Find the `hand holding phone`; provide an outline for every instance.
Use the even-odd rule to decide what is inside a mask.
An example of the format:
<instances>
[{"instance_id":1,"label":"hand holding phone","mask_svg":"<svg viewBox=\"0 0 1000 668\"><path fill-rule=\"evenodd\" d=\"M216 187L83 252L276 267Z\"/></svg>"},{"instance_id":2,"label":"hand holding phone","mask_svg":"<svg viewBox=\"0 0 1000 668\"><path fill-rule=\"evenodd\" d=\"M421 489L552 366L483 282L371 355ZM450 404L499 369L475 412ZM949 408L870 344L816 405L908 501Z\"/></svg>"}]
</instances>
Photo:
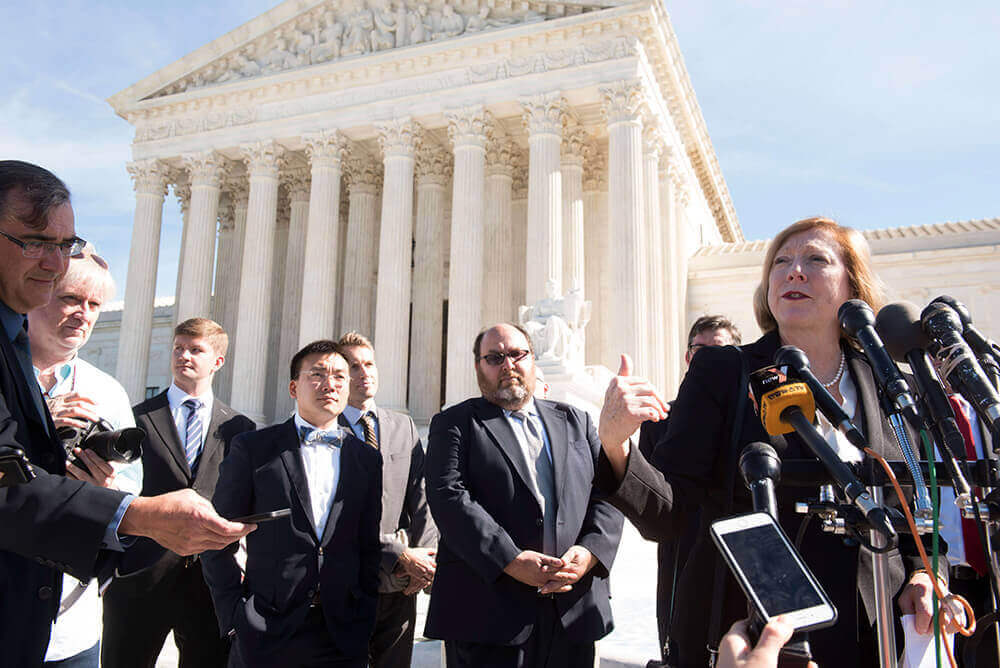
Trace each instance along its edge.
<instances>
[{"instance_id":1,"label":"hand holding phone","mask_svg":"<svg viewBox=\"0 0 1000 668\"><path fill-rule=\"evenodd\" d=\"M781 529L769 514L757 512L716 521L711 525L710 534L753 607L765 624L780 615L787 624L800 631L827 627L835 623L837 618L836 608Z\"/></svg>"}]
</instances>

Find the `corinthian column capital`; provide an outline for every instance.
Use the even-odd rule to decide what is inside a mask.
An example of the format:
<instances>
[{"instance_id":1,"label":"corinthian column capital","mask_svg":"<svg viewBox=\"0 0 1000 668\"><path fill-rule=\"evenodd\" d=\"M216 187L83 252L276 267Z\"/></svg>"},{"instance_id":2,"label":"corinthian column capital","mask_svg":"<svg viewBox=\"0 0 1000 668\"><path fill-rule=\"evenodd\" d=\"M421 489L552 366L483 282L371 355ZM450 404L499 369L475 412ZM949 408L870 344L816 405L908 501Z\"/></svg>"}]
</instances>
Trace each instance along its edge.
<instances>
[{"instance_id":1,"label":"corinthian column capital","mask_svg":"<svg viewBox=\"0 0 1000 668\"><path fill-rule=\"evenodd\" d=\"M385 158L396 157L404 157L413 158L422 140L422 129L420 125L408 118L403 118L377 124L379 144Z\"/></svg>"},{"instance_id":2,"label":"corinthian column capital","mask_svg":"<svg viewBox=\"0 0 1000 668\"><path fill-rule=\"evenodd\" d=\"M219 188L229 169L228 161L221 155L211 150L182 156L183 163L188 174L192 186L205 186Z\"/></svg>"},{"instance_id":3,"label":"corinthian column capital","mask_svg":"<svg viewBox=\"0 0 1000 668\"><path fill-rule=\"evenodd\" d=\"M288 194L290 202L301 201L308 201L310 193L310 174L308 169L303 168L299 168L281 172L281 180Z\"/></svg>"},{"instance_id":4,"label":"corinthian column capital","mask_svg":"<svg viewBox=\"0 0 1000 668\"><path fill-rule=\"evenodd\" d=\"M644 110L647 105L645 92L640 82L625 80L599 88L602 99L602 111L609 126L621 123L637 123L641 121Z\"/></svg>"},{"instance_id":5,"label":"corinthian column capital","mask_svg":"<svg viewBox=\"0 0 1000 668\"><path fill-rule=\"evenodd\" d=\"M364 157L359 156L347 159L344 164L344 171L349 189L352 191L364 189L374 193L381 184L382 176L380 169L380 165Z\"/></svg>"},{"instance_id":6,"label":"corinthian column capital","mask_svg":"<svg viewBox=\"0 0 1000 668\"><path fill-rule=\"evenodd\" d=\"M347 151L347 141L339 130L324 130L303 136L303 140L305 144L305 151L312 165L323 164L338 164L345 158Z\"/></svg>"},{"instance_id":7,"label":"corinthian column capital","mask_svg":"<svg viewBox=\"0 0 1000 668\"><path fill-rule=\"evenodd\" d=\"M133 182L136 193L145 194L156 194L166 196L168 179L170 171L166 164L156 159L147 159L127 163L126 168Z\"/></svg>"},{"instance_id":8,"label":"corinthian column capital","mask_svg":"<svg viewBox=\"0 0 1000 668\"><path fill-rule=\"evenodd\" d=\"M563 164L573 164L582 167L589 152L593 150L592 141L590 135L581 127L577 126L572 128L567 129L562 138L562 160Z\"/></svg>"},{"instance_id":9,"label":"corinthian column capital","mask_svg":"<svg viewBox=\"0 0 1000 668\"><path fill-rule=\"evenodd\" d=\"M445 116L448 121L448 134L455 148L470 146L485 149L487 138L489 122L488 114L481 105L477 105L445 112Z\"/></svg>"},{"instance_id":10,"label":"corinthian column capital","mask_svg":"<svg viewBox=\"0 0 1000 668\"><path fill-rule=\"evenodd\" d=\"M660 128L654 124L646 124L643 129L643 151L646 156L654 159L658 162L664 154L666 147L664 134Z\"/></svg>"},{"instance_id":11,"label":"corinthian column capital","mask_svg":"<svg viewBox=\"0 0 1000 668\"><path fill-rule=\"evenodd\" d=\"M268 140L259 142L241 147L241 152L250 178L266 178L277 179L280 169L285 165L284 148L273 141Z\"/></svg>"},{"instance_id":12,"label":"corinthian column capital","mask_svg":"<svg viewBox=\"0 0 1000 668\"><path fill-rule=\"evenodd\" d=\"M433 184L445 186L451 178L453 168L452 157L449 152L438 146L424 144L416 153L415 173L418 184Z\"/></svg>"},{"instance_id":13,"label":"corinthian column capital","mask_svg":"<svg viewBox=\"0 0 1000 668\"><path fill-rule=\"evenodd\" d=\"M560 135L567 117L567 104L560 92L553 92L526 97L519 100L523 110L522 119L525 128L530 135L547 134Z\"/></svg>"}]
</instances>

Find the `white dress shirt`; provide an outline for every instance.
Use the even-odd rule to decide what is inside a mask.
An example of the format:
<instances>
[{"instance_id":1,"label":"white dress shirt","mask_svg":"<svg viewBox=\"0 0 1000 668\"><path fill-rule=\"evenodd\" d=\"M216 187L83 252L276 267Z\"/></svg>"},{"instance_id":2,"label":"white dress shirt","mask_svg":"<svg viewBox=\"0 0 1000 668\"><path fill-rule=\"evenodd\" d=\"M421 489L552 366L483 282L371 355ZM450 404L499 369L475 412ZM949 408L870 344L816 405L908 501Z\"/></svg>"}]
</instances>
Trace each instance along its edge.
<instances>
[{"instance_id":1,"label":"white dress shirt","mask_svg":"<svg viewBox=\"0 0 1000 668\"><path fill-rule=\"evenodd\" d=\"M302 443L300 438L300 448L310 499L312 516L317 538L322 538L332 503L340 479L340 460L341 448L324 443ZM297 437L301 427L313 429L317 428L303 419L296 410L293 416ZM328 431L339 431L342 436L347 434L342 428L336 425Z\"/></svg>"},{"instance_id":2,"label":"white dress shirt","mask_svg":"<svg viewBox=\"0 0 1000 668\"><path fill-rule=\"evenodd\" d=\"M847 437L837 429L817 410L816 414L818 426L820 432L842 461L849 463L861 462L864 457L864 453L848 441ZM857 402L858 396L857 389L847 369L846 368L839 382L838 389L844 400L841 406L848 417L854 422L857 409Z\"/></svg>"},{"instance_id":3,"label":"white dress shirt","mask_svg":"<svg viewBox=\"0 0 1000 668\"><path fill-rule=\"evenodd\" d=\"M123 387L113 377L77 356L57 368L55 372L56 382L50 390L41 389L46 399L76 392L95 401L95 412L117 429L136 427L129 399ZM100 603L96 584L90 583L68 609L61 613L54 621L45 661L57 661L72 657L94 646L100 638ZM112 463L116 473L115 488L137 495L141 492L143 474L141 459L130 463ZM62 601L73 595L81 584L79 580L63 574ZM36 368L36 380L40 371Z\"/></svg>"},{"instance_id":4,"label":"white dress shirt","mask_svg":"<svg viewBox=\"0 0 1000 668\"><path fill-rule=\"evenodd\" d=\"M951 566L962 565L968 565L965 558L964 537L960 511L955 504L955 498L954 489L950 486L939 485L940 503L939 517L940 525L940 535L948 542L948 549L947 558ZM983 459L983 440L979 419L971 405L963 397L958 396L959 403L965 416L969 420L977 458ZM935 459L940 460L935 447Z\"/></svg>"},{"instance_id":5,"label":"white dress shirt","mask_svg":"<svg viewBox=\"0 0 1000 668\"><path fill-rule=\"evenodd\" d=\"M201 396L189 395L172 382L167 391L167 400L182 446L186 445L186 440L188 409L183 406L184 402L189 399L196 399L203 402L198 411L201 422L201 450L204 445L210 423L214 401L214 396L211 389Z\"/></svg>"}]
</instances>

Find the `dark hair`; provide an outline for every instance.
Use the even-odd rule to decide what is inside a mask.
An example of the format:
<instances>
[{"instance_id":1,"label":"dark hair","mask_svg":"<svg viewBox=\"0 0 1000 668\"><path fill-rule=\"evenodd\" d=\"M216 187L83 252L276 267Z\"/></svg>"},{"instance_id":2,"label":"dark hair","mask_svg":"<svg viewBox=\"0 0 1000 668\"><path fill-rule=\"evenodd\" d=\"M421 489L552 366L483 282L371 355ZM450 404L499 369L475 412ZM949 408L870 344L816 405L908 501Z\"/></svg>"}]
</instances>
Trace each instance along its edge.
<instances>
[{"instance_id":1,"label":"dark hair","mask_svg":"<svg viewBox=\"0 0 1000 668\"><path fill-rule=\"evenodd\" d=\"M689 332L687 343L688 349L692 344L693 340L700 334L707 331L724 330L728 330L735 346L742 344L741 333L734 323L724 316L720 315L704 315L695 320Z\"/></svg>"},{"instance_id":2,"label":"dark hair","mask_svg":"<svg viewBox=\"0 0 1000 668\"><path fill-rule=\"evenodd\" d=\"M0 220L15 219L10 200L11 193L19 192L22 202L28 206L22 211L17 212L16 219L31 228L43 229L47 226L49 214L54 208L70 202L70 194L66 185L57 177L46 169L26 162L14 160L0 161Z\"/></svg>"},{"instance_id":3,"label":"dark hair","mask_svg":"<svg viewBox=\"0 0 1000 668\"><path fill-rule=\"evenodd\" d=\"M481 342L487 332L501 326L507 326L515 329L523 335L527 341L529 352L534 355L533 345L529 333L520 325L508 322L501 322L484 329L480 331L475 339L473 348L474 358L478 363Z\"/></svg>"},{"instance_id":4,"label":"dark hair","mask_svg":"<svg viewBox=\"0 0 1000 668\"><path fill-rule=\"evenodd\" d=\"M306 345L293 356L290 365L290 380L296 380L299 375L304 359L309 356L317 354L324 355L335 353L344 358L336 341L326 339L311 342Z\"/></svg>"}]
</instances>

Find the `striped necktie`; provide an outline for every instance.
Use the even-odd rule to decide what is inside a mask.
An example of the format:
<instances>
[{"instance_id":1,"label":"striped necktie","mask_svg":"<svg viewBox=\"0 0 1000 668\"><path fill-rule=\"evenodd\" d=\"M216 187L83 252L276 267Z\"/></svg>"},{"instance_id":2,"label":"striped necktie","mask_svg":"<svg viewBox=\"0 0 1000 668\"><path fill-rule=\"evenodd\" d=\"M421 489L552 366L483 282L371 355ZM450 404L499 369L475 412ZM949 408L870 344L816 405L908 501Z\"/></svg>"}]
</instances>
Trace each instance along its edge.
<instances>
[{"instance_id":1,"label":"striped necktie","mask_svg":"<svg viewBox=\"0 0 1000 668\"><path fill-rule=\"evenodd\" d=\"M202 421L199 412L203 404L200 400L191 398L184 401L183 406L187 409L185 447L185 456L192 472L194 472L195 466L202 448Z\"/></svg>"},{"instance_id":2,"label":"striped necktie","mask_svg":"<svg viewBox=\"0 0 1000 668\"><path fill-rule=\"evenodd\" d=\"M366 410L361 416L359 420L362 424L364 432L365 441L367 445L377 450L379 449L378 439L376 435L374 421L372 413Z\"/></svg>"}]
</instances>

